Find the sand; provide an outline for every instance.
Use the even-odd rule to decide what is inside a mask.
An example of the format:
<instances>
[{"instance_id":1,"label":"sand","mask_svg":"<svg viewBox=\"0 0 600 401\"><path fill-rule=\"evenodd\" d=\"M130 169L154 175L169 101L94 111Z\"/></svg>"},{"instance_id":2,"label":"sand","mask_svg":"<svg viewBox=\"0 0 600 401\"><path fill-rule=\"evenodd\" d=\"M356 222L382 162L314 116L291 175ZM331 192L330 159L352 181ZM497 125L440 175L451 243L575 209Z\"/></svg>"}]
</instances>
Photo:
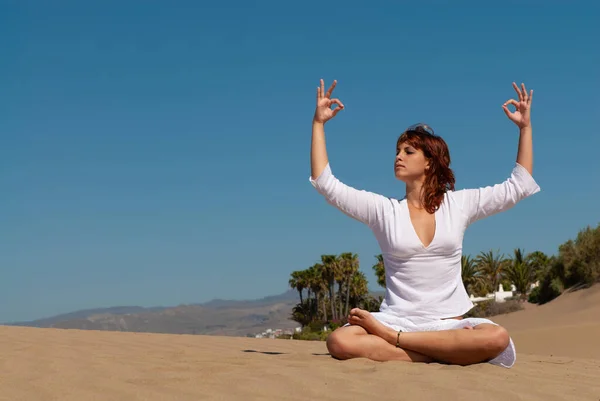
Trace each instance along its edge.
<instances>
[{"instance_id":1,"label":"sand","mask_svg":"<svg viewBox=\"0 0 600 401\"><path fill-rule=\"evenodd\" d=\"M600 286L564 295L549 304L530 307L526 310L492 318L509 329L517 347L518 357L516 365L510 370L484 363L467 367L393 362L379 363L363 359L338 362L329 356L323 342L224 337L47 329L0 326L0 400L19 401L153 400L353 400L600 400Z\"/></svg>"}]
</instances>

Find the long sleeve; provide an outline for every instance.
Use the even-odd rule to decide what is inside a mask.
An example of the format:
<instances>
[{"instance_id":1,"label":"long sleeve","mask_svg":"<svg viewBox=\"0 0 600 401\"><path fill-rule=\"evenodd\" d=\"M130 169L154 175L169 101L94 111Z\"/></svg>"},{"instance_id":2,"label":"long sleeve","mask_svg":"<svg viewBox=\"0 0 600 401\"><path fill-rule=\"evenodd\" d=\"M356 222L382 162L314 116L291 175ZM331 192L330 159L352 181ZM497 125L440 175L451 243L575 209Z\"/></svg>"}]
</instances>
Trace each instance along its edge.
<instances>
[{"instance_id":1,"label":"long sleeve","mask_svg":"<svg viewBox=\"0 0 600 401\"><path fill-rule=\"evenodd\" d=\"M367 225L372 229L382 229L385 223L385 216L394 211L391 204L392 200L388 198L378 194L363 190L358 190L343 183L333 175L329 163L320 176L315 179L309 178L311 183L319 193L323 195L328 203L334 206L347 215Z\"/></svg>"},{"instance_id":2,"label":"long sleeve","mask_svg":"<svg viewBox=\"0 0 600 401\"><path fill-rule=\"evenodd\" d=\"M466 215L468 225L476 221L503 211L510 209L520 201L540 191L540 187L528 171L521 164L516 163L509 178L500 184L474 189L468 189L457 192L460 196L463 211Z\"/></svg>"}]
</instances>

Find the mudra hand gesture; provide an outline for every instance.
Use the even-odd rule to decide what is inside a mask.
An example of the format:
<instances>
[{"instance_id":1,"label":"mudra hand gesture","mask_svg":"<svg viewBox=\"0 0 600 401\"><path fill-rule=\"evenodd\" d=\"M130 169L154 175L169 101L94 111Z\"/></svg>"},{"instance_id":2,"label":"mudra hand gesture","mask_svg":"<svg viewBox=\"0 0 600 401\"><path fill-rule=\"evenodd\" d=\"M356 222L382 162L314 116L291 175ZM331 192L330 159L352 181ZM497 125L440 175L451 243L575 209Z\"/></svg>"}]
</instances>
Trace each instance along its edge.
<instances>
[{"instance_id":1,"label":"mudra hand gesture","mask_svg":"<svg viewBox=\"0 0 600 401\"><path fill-rule=\"evenodd\" d=\"M519 99L518 101L511 99L504 103L502 107L508 118L516 124L520 128L531 126L530 115L531 103L533 94L533 90L528 94L524 84L522 83L520 89L513 81L513 86L518 95ZM513 112L510 111L507 106L511 104L517 109Z\"/></svg>"},{"instance_id":2,"label":"mudra hand gesture","mask_svg":"<svg viewBox=\"0 0 600 401\"><path fill-rule=\"evenodd\" d=\"M338 112L344 108L344 106L338 98L331 99L331 95L337 83L335 79L327 92L325 92L323 78L320 81L320 87L317 88L317 101L316 108L313 120L315 122L323 124L332 118L336 116ZM337 105L334 109L330 108L333 104Z\"/></svg>"}]
</instances>

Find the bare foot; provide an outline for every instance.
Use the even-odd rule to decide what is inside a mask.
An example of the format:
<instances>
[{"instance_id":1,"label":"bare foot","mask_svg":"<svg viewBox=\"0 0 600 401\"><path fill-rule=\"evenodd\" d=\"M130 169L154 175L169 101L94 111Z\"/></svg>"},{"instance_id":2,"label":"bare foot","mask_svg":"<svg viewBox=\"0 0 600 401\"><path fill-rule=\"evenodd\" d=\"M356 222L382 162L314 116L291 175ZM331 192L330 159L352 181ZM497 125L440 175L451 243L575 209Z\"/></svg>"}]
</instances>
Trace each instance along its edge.
<instances>
[{"instance_id":1,"label":"bare foot","mask_svg":"<svg viewBox=\"0 0 600 401\"><path fill-rule=\"evenodd\" d=\"M357 325L362 327L370 334L386 339L390 333L395 333L394 330L384 325L375 318L372 314L367 311L363 310L359 308L353 308L350 312L348 318L348 322L353 325Z\"/></svg>"},{"instance_id":2,"label":"bare foot","mask_svg":"<svg viewBox=\"0 0 600 401\"><path fill-rule=\"evenodd\" d=\"M397 335L396 331L384 325L375 318L370 312L358 308L354 308L349 312L348 321L351 325L357 325L362 327L370 334L375 335L387 340L390 335ZM473 330L472 326L468 325L462 328L468 330Z\"/></svg>"}]
</instances>

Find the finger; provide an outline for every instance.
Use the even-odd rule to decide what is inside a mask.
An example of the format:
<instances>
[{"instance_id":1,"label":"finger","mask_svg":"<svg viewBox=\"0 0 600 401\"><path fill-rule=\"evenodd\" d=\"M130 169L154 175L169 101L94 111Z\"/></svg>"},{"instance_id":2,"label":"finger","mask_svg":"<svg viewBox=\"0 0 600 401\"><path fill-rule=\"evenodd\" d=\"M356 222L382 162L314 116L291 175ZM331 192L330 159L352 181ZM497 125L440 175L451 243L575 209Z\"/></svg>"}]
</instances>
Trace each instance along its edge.
<instances>
[{"instance_id":1,"label":"finger","mask_svg":"<svg viewBox=\"0 0 600 401\"><path fill-rule=\"evenodd\" d=\"M317 102L318 103L321 97L320 91L320 87L317 87L316 93L317 99L316 98Z\"/></svg>"},{"instance_id":2,"label":"finger","mask_svg":"<svg viewBox=\"0 0 600 401\"><path fill-rule=\"evenodd\" d=\"M331 102L332 104L336 104L336 106L333 110L333 116L334 116L341 110L345 107L339 99L332 99Z\"/></svg>"},{"instance_id":3,"label":"finger","mask_svg":"<svg viewBox=\"0 0 600 401\"><path fill-rule=\"evenodd\" d=\"M523 95L523 100L527 102L528 100L527 90L526 89L524 83L522 83L521 86L522 91Z\"/></svg>"},{"instance_id":4,"label":"finger","mask_svg":"<svg viewBox=\"0 0 600 401\"><path fill-rule=\"evenodd\" d=\"M507 116L510 118L511 118L511 113L509 109L507 107L505 103L504 105L503 103L502 108Z\"/></svg>"},{"instance_id":5,"label":"finger","mask_svg":"<svg viewBox=\"0 0 600 401\"><path fill-rule=\"evenodd\" d=\"M331 99L331 104L335 104L342 108L344 108L345 107L341 101L339 99L335 98L333 99Z\"/></svg>"},{"instance_id":6,"label":"finger","mask_svg":"<svg viewBox=\"0 0 600 401\"><path fill-rule=\"evenodd\" d=\"M528 104L531 104L532 99L533 95L533 90L530 90L530 94L528 100Z\"/></svg>"},{"instance_id":7,"label":"finger","mask_svg":"<svg viewBox=\"0 0 600 401\"><path fill-rule=\"evenodd\" d=\"M520 102L521 101L523 100L523 96L521 92L515 82L512 83L512 84L519 97Z\"/></svg>"},{"instance_id":8,"label":"finger","mask_svg":"<svg viewBox=\"0 0 600 401\"><path fill-rule=\"evenodd\" d=\"M322 78L320 81L320 85L321 97L323 97L325 93L324 86L324 81Z\"/></svg>"},{"instance_id":9,"label":"finger","mask_svg":"<svg viewBox=\"0 0 600 401\"><path fill-rule=\"evenodd\" d=\"M334 90L335 86L336 86L337 82L335 79L332 84L328 90L326 94L326 97L330 98L333 90Z\"/></svg>"},{"instance_id":10,"label":"finger","mask_svg":"<svg viewBox=\"0 0 600 401\"><path fill-rule=\"evenodd\" d=\"M512 104L513 105L514 105L517 109L519 105L519 101L518 103L517 101L513 99L509 99L509 100L505 102L503 106L507 106Z\"/></svg>"}]
</instances>

